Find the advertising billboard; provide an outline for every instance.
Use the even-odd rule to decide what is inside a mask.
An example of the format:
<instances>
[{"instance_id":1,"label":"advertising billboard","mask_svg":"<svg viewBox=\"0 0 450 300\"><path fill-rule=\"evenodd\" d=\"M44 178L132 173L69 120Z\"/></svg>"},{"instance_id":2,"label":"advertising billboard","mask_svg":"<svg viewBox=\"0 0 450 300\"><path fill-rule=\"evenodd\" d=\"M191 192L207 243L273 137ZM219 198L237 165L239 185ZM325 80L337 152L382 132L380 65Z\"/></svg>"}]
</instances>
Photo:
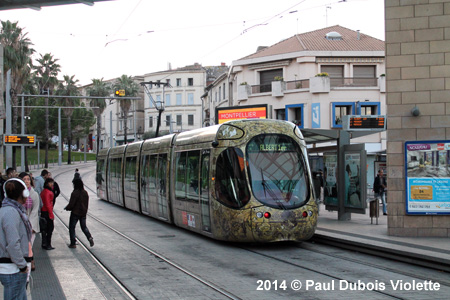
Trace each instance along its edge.
<instances>
[{"instance_id":1,"label":"advertising billboard","mask_svg":"<svg viewBox=\"0 0 450 300\"><path fill-rule=\"evenodd\" d=\"M450 214L450 140L445 141L417 141L405 143L405 168L406 190L406 214Z\"/></svg>"},{"instance_id":2,"label":"advertising billboard","mask_svg":"<svg viewBox=\"0 0 450 300\"><path fill-rule=\"evenodd\" d=\"M230 107L216 108L216 124L221 124L227 121L235 120L250 119L268 119L268 105L255 105L253 106L238 106Z\"/></svg>"}]
</instances>

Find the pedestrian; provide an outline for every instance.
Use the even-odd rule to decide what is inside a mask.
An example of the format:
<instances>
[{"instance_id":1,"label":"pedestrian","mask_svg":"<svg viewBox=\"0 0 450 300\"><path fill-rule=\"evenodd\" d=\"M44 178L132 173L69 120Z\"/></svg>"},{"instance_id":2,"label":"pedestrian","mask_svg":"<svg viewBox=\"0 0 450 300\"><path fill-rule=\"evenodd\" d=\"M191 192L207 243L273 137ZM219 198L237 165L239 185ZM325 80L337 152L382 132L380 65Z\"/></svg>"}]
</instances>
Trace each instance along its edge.
<instances>
[{"instance_id":1,"label":"pedestrian","mask_svg":"<svg viewBox=\"0 0 450 300\"><path fill-rule=\"evenodd\" d=\"M80 221L80 226L87 239L88 239L91 247L95 246L93 238L88 229L86 225L86 217L88 209L89 199L88 194L84 188L83 181L79 178L73 180L74 189L71 195L69 203L64 210L71 211L69 223L70 244L67 246L70 248L76 248L76 241L75 228L78 221Z\"/></svg>"},{"instance_id":2,"label":"pedestrian","mask_svg":"<svg viewBox=\"0 0 450 300\"><path fill-rule=\"evenodd\" d=\"M54 206L56 202L56 198L60 195L61 192L58 184L55 180L54 182L53 191L54 194L53 205ZM52 178L53 179L51 172L48 173L48 178Z\"/></svg>"},{"instance_id":3,"label":"pedestrian","mask_svg":"<svg viewBox=\"0 0 450 300\"><path fill-rule=\"evenodd\" d=\"M81 176L79 172L78 168L76 168L75 171L73 180L77 179L81 179Z\"/></svg>"},{"instance_id":4,"label":"pedestrian","mask_svg":"<svg viewBox=\"0 0 450 300\"><path fill-rule=\"evenodd\" d=\"M41 175L35 178L35 190L40 196L40 194L44 188L44 184L46 179L47 179L48 175L48 170L44 169L41 171Z\"/></svg>"},{"instance_id":5,"label":"pedestrian","mask_svg":"<svg viewBox=\"0 0 450 300\"><path fill-rule=\"evenodd\" d=\"M54 228L53 200L54 196L53 190L53 186L54 180L51 178L47 178L44 184L44 188L41 193L41 197L43 205L41 209L41 215L46 221L46 229L41 232L42 236L42 248L48 250L53 250L54 248L51 243L52 235Z\"/></svg>"},{"instance_id":6,"label":"pedestrian","mask_svg":"<svg viewBox=\"0 0 450 300\"><path fill-rule=\"evenodd\" d=\"M0 208L2 205L2 203L1 203L5 197L3 190L4 190L3 187L4 183L9 179L17 177L17 173L15 169L11 167L9 168L7 168L5 172L6 173L5 175L0 177Z\"/></svg>"},{"instance_id":7,"label":"pedestrian","mask_svg":"<svg viewBox=\"0 0 450 300\"><path fill-rule=\"evenodd\" d=\"M33 246L36 235L36 233L40 232L39 219L39 215L40 201L39 196L32 186L32 179L31 175L25 172L19 173L19 178L23 180L29 192L29 195L24 205L25 210L31 224L32 228L31 246ZM35 264L34 259L35 258L31 257L31 267L29 271L35 271Z\"/></svg>"},{"instance_id":8,"label":"pedestrian","mask_svg":"<svg viewBox=\"0 0 450 300\"><path fill-rule=\"evenodd\" d=\"M8 300L27 300L26 289L27 275L31 246L30 242L32 233L32 228L25 211L24 205L29 195L29 192L24 182L16 177L5 182L3 189L6 195L0 210L0 280L4 288L3 299Z\"/></svg>"},{"instance_id":9,"label":"pedestrian","mask_svg":"<svg viewBox=\"0 0 450 300\"><path fill-rule=\"evenodd\" d=\"M383 210L383 215L387 215L387 207L386 203L385 194L387 186L386 180L384 176L383 171L381 168L378 172L377 176L374 181L373 188L373 192L375 193L375 197L377 200L380 199L382 200Z\"/></svg>"}]
</instances>

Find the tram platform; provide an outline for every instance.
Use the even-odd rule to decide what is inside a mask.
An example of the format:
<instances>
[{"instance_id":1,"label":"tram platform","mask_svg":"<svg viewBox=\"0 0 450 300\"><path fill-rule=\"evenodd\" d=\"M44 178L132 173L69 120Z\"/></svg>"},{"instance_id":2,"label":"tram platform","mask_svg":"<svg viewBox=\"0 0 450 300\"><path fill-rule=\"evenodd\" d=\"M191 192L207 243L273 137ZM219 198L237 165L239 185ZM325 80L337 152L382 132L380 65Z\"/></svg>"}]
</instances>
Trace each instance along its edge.
<instances>
[{"instance_id":1,"label":"tram platform","mask_svg":"<svg viewBox=\"0 0 450 300\"><path fill-rule=\"evenodd\" d=\"M442 266L450 271L450 238L440 237L400 237L388 235L387 219L388 215L383 215L381 210L377 225L374 217L372 224L369 215L369 209L367 209L366 214L351 214L351 220L345 221L339 221L337 215L337 211L329 211L325 210L325 206L321 204L317 230L315 236L319 240L325 240L331 244L336 244L345 245L349 248L365 248L367 253L379 254L383 253L387 258L391 255L396 257L401 256L406 261L414 262L419 261L426 261L430 264Z\"/></svg>"}]
</instances>

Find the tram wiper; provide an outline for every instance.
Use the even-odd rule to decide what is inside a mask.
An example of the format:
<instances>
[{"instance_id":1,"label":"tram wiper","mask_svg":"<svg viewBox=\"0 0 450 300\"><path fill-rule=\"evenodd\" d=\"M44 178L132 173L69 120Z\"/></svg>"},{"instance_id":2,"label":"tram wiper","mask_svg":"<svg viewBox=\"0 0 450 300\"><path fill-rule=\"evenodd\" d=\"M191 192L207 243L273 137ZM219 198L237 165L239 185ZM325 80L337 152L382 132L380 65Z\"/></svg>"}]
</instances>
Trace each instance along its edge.
<instances>
[{"instance_id":1,"label":"tram wiper","mask_svg":"<svg viewBox=\"0 0 450 300\"><path fill-rule=\"evenodd\" d=\"M262 168L261 169L261 175L262 179L261 183L263 187L264 191L264 195L266 199L267 197L266 192L272 200L278 205L280 209L285 209L285 208L284 204L277 201L276 200L277 198L274 192L264 178L264 176Z\"/></svg>"}]
</instances>

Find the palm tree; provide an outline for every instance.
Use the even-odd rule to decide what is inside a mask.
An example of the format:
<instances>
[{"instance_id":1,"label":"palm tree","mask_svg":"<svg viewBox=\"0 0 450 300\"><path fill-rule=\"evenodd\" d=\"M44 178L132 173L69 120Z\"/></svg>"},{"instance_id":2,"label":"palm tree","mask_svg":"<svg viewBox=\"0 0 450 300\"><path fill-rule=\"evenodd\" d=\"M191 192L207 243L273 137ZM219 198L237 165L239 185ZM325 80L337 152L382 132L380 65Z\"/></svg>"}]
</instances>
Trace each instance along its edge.
<instances>
[{"instance_id":1,"label":"palm tree","mask_svg":"<svg viewBox=\"0 0 450 300\"><path fill-rule=\"evenodd\" d=\"M131 76L123 75L119 77L113 87L115 91L116 90L121 90L121 89L125 90L125 97L134 97L138 95L139 91L139 85L133 80ZM124 143L127 144L127 128L128 130L127 123L128 113L131 106L131 100L127 99L120 99L120 107L123 113L124 125Z\"/></svg>"},{"instance_id":2,"label":"palm tree","mask_svg":"<svg viewBox=\"0 0 450 300\"><path fill-rule=\"evenodd\" d=\"M58 59L55 59L51 53L47 53L44 55L40 54L40 58L36 60L37 64L36 66L33 66L36 85L40 94L46 93L49 96L54 88L58 85L58 81L57 76L60 71L60 66L61 65L57 64ZM45 102L45 156L45 168L48 168L48 145L50 137L49 134L49 97L45 97Z\"/></svg>"},{"instance_id":3,"label":"palm tree","mask_svg":"<svg viewBox=\"0 0 450 300\"><path fill-rule=\"evenodd\" d=\"M94 109L93 110L95 115L97 119L97 136L96 143L97 141L96 149L97 155L100 147L101 127L101 116L104 111L106 107L106 103L105 99L100 98L90 99L90 106L95 107L99 107ZM110 95L111 88L109 84L103 81L103 77L102 79L92 79L92 84L87 90L88 95L91 96L105 97Z\"/></svg>"},{"instance_id":4,"label":"palm tree","mask_svg":"<svg viewBox=\"0 0 450 300\"><path fill-rule=\"evenodd\" d=\"M0 32L0 42L3 46L4 50L4 70L11 70L11 91L14 91L11 98L12 106L18 106L18 100L16 95L22 93L23 87L29 76L32 64L31 56L34 51L31 47L33 45L30 40L26 37L27 33L24 33L22 28L18 27L18 22L11 23L10 21L1 21L2 28ZM13 133L17 133L18 116L18 107L14 107L13 111L12 126ZM13 152L12 168L16 166L15 159L15 152ZM4 72L4 82L6 82L6 72Z\"/></svg>"},{"instance_id":5,"label":"palm tree","mask_svg":"<svg viewBox=\"0 0 450 300\"><path fill-rule=\"evenodd\" d=\"M74 110L73 106L79 106L80 99L71 98L67 97L64 101L64 106L67 106L64 109L64 114L67 118L67 126L68 131L67 134L68 146L69 144L68 151L68 164L71 164L71 147L72 143L71 122L71 118ZM70 96L79 96L80 94L77 86L78 80L74 79L75 75L70 76L64 75L64 79L59 85L57 91L57 95Z\"/></svg>"}]
</instances>

